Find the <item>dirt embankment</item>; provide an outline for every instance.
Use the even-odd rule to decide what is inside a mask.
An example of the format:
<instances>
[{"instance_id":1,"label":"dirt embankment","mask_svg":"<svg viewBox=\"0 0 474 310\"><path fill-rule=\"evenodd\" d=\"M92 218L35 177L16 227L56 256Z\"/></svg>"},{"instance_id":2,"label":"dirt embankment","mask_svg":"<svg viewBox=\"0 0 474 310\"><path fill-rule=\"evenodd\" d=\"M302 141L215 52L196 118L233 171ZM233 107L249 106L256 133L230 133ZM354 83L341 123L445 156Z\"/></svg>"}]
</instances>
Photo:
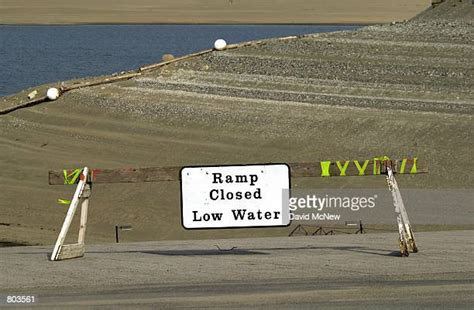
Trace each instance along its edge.
<instances>
[{"instance_id":1,"label":"dirt embankment","mask_svg":"<svg viewBox=\"0 0 474 310\"><path fill-rule=\"evenodd\" d=\"M269 40L264 44L211 53L163 67L127 81L70 91L57 100L0 116L0 221L9 224L0 226L1 239L52 244L67 210L55 204L56 198L69 198L73 188L47 186L47 170L87 166L94 167L177 166L203 164L312 161L323 159L354 159L385 155L393 157L417 156L430 162L430 175L399 178L401 189L428 189L448 194L460 189L472 191L474 180L470 164L474 147L474 65L474 10L471 1L449 1L409 22L363 28L357 31L310 35L286 40ZM276 235L288 235L288 229L207 231L189 232L180 228L179 183L164 183L95 185L92 199L87 240L94 242L114 241L113 228L115 224L133 224L134 230L125 235L126 240L144 240ZM451 229L472 224L472 208L467 201L460 198L447 201L423 200L406 201L415 224L434 225ZM296 188L353 187L385 187L383 178L297 179L291 182ZM392 206L386 205L378 218L363 219L366 223L383 224L389 229L394 221ZM0 105L11 105L26 93L3 99Z\"/></svg>"},{"instance_id":2,"label":"dirt embankment","mask_svg":"<svg viewBox=\"0 0 474 310\"><path fill-rule=\"evenodd\" d=\"M341 1L319 0L285 0L281 1L265 0L254 1L250 0L182 0L178 1L168 0L103 0L99 1L91 0L74 1L54 0L2 0L0 8L0 24L56 24L107 23L112 24L133 23L137 24L158 23L209 23L213 24L226 23L234 24L238 23L257 24L282 23L297 24L331 23L343 24L365 24L389 22L396 20L402 20L411 18L420 11L429 6L431 0L347 0Z\"/></svg>"}]
</instances>

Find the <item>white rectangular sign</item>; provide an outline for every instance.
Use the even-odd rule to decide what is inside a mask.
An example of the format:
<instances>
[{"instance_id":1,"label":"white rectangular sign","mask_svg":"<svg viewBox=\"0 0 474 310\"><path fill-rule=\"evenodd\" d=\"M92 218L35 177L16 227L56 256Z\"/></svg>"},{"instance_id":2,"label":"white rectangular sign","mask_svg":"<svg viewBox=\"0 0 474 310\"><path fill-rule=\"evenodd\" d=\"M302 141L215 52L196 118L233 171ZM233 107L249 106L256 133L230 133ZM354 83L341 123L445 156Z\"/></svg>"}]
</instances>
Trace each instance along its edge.
<instances>
[{"instance_id":1,"label":"white rectangular sign","mask_svg":"<svg viewBox=\"0 0 474 310\"><path fill-rule=\"evenodd\" d=\"M199 167L185 167L180 171L181 191L182 225L187 229L254 227L281 226L286 226L290 224L289 209L289 203L290 175L289 166L285 164L263 164L261 165L250 165Z\"/></svg>"}]
</instances>

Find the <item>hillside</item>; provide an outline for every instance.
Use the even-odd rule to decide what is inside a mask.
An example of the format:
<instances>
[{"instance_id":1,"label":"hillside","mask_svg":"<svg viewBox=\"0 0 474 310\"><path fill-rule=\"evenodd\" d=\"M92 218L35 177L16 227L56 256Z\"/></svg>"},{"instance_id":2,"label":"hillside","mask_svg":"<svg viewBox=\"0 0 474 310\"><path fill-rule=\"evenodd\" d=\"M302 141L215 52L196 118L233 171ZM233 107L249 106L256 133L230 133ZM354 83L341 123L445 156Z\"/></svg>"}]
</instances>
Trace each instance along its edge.
<instances>
[{"instance_id":1,"label":"hillside","mask_svg":"<svg viewBox=\"0 0 474 310\"><path fill-rule=\"evenodd\" d=\"M68 0L2 0L0 7L0 24L141 24L160 23L183 24L195 23L204 24L267 24L271 23L275 24L365 24L380 23L408 19L430 5L430 0L346 0L342 1L320 0L261 0L257 1L249 0L182 0L178 1L166 0L84 0L80 1Z\"/></svg>"},{"instance_id":2,"label":"hillside","mask_svg":"<svg viewBox=\"0 0 474 310\"><path fill-rule=\"evenodd\" d=\"M56 199L71 197L72 187L48 186L47 174L49 170L86 166L105 168L244 163L312 161L326 159L354 159L385 155L393 157L417 156L429 162L430 174L399 178L402 189L432 190L450 198L460 189L473 193L474 180L470 164L474 147L474 24L474 7L470 1L448 1L408 22L366 27L356 31L331 33L265 41L226 51L215 51L148 71L131 80L73 90L54 101L0 115L0 239L30 243L53 244L66 211L66 207L56 205ZM96 185L93 190L90 213L89 243L114 241L113 228L115 224L131 224L135 229L125 236L130 240L186 239L254 236L287 235L289 229L202 231L184 231L180 225L179 186L177 182L159 183ZM452 229L472 225L473 212L468 199L442 201L438 195L424 200L408 200L407 206L415 224ZM296 188L385 187L384 178L367 178L298 179L291 181ZM369 224L384 224L390 229L394 227L393 207L389 203L377 217L365 219ZM25 100L27 91L0 100L0 110Z\"/></svg>"}]
</instances>

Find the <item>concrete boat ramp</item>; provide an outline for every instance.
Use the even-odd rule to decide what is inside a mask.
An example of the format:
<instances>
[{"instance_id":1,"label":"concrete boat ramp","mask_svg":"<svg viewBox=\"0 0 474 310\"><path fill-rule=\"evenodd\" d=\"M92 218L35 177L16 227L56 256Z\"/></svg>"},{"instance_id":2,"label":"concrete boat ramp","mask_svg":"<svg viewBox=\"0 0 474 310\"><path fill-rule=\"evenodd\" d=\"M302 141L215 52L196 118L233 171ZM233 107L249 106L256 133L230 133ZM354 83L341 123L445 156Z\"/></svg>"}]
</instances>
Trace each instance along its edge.
<instances>
[{"instance_id":1,"label":"concrete boat ramp","mask_svg":"<svg viewBox=\"0 0 474 310\"><path fill-rule=\"evenodd\" d=\"M232 239L189 241L168 241L87 246L86 257L58 262L47 261L51 247L14 247L0 249L0 291L4 307L6 295L36 295L36 306L47 308L83 307L118 308L176 308L185 307L208 308L308 308L321 307L334 309L360 307L376 309L387 308L421 309L470 308L474 302L474 237L474 231L419 232L416 236L421 251L406 258L399 257L396 233L277 238Z\"/></svg>"}]
</instances>

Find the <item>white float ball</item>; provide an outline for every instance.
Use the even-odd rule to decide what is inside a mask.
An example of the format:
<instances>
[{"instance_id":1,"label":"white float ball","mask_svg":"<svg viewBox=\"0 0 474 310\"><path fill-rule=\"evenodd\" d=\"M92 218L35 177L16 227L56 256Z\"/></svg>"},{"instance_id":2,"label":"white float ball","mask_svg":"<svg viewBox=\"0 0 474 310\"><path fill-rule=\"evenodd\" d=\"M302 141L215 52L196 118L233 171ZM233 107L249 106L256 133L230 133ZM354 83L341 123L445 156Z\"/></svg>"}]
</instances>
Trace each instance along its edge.
<instances>
[{"instance_id":1,"label":"white float ball","mask_svg":"<svg viewBox=\"0 0 474 310\"><path fill-rule=\"evenodd\" d=\"M221 51L219 50L223 50L225 49L227 44L226 41L222 39L219 39L215 41L214 46L215 49Z\"/></svg>"},{"instance_id":2,"label":"white float ball","mask_svg":"<svg viewBox=\"0 0 474 310\"><path fill-rule=\"evenodd\" d=\"M59 96L59 90L56 88L49 88L47 91L46 95L49 100L56 100Z\"/></svg>"}]
</instances>

